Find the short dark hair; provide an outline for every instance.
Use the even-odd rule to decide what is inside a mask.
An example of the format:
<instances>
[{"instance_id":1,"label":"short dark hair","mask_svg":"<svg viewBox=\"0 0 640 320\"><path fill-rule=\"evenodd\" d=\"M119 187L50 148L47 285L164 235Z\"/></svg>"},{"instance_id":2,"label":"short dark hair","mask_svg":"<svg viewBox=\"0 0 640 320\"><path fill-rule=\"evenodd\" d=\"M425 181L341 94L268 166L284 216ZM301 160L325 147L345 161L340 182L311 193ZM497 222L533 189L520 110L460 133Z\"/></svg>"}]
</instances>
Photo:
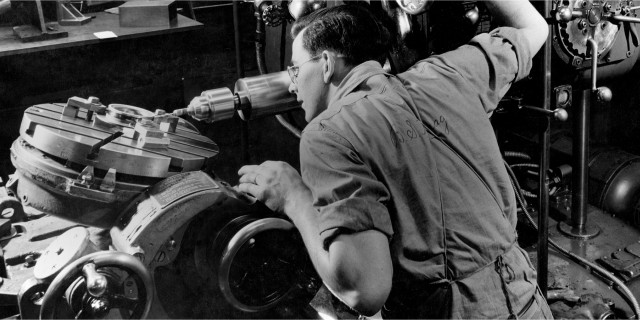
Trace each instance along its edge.
<instances>
[{"instance_id":1,"label":"short dark hair","mask_svg":"<svg viewBox=\"0 0 640 320\"><path fill-rule=\"evenodd\" d=\"M390 32L384 25L365 5L357 4L345 4L315 11L297 20L292 26L291 34L294 39L305 27L302 45L313 57L323 50L330 49L345 57L345 62L350 65L356 65L369 60L375 60L384 64L390 45Z\"/></svg>"}]
</instances>

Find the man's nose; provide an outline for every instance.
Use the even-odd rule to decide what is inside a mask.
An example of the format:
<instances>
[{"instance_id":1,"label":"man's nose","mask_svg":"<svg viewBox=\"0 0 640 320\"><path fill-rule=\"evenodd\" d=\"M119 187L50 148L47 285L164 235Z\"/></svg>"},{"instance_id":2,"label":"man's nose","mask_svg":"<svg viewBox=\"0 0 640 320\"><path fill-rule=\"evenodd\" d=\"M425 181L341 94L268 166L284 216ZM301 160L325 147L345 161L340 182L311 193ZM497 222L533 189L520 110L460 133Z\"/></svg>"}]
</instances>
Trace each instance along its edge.
<instances>
[{"instance_id":1,"label":"man's nose","mask_svg":"<svg viewBox=\"0 0 640 320\"><path fill-rule=\"evenodd\" d=\"M293 94L297 94L297 86L292 82L291 84L290 82L289 89L288 87L289 92Z\"/></svg>"}]
</instances>

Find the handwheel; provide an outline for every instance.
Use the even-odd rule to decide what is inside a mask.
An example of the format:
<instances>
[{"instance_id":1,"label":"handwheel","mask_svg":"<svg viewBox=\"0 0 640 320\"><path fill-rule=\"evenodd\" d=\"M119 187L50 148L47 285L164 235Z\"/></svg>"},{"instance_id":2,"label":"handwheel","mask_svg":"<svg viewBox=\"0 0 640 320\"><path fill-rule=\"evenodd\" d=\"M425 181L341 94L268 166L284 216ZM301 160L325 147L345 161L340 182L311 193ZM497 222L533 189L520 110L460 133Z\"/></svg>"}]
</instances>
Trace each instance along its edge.
<instances>
[{"instance_id":1,"label":"handwheel","mask_svg":"<svg viewBox=\"0 0 640 320\"><path fill-rule=\"evenodd\" d=\"M114 309L120 311L118 318L140 319L147 316L152 303L154 286L150 273L140 261L131 255L115 251L99 251L78 259L63 269L54 279L49 286L42 300L40 315L40 319L69 318L104 318Z\"/></svg>"}]
</instances>

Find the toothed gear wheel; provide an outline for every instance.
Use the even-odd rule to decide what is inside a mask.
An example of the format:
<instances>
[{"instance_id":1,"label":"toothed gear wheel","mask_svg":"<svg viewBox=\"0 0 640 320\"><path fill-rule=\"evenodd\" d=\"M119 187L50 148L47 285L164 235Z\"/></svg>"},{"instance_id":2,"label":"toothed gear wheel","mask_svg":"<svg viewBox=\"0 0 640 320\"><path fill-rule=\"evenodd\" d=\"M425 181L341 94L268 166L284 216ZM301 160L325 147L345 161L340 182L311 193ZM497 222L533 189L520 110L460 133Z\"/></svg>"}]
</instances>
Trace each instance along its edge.
<instances>
[{"instance_id":1,"label":"toothed gear wheel","mask_svg":"<svg viewBox=\"0 0 640 320\"><path fill-rule=\"evenodd\" d=\"M587 40L593 31L593 38L598 45L598 53L601 58L604 55L612 48L619 26L606 20L602 15L604 10L603 5L610 4L613 10L619 11L622 4L630 3L632 1L613 1L587 0L564 0L561 4L567 7L574 11L579 11L583 13L583 17L574 19L565 23L560 23L556 25L558 36L556 40L558 45L562 48L561 56L565 62L570 63L576 58L580 58L580 60L591 59L591 54L588 48Z\"/></svg>"}]
</instances>

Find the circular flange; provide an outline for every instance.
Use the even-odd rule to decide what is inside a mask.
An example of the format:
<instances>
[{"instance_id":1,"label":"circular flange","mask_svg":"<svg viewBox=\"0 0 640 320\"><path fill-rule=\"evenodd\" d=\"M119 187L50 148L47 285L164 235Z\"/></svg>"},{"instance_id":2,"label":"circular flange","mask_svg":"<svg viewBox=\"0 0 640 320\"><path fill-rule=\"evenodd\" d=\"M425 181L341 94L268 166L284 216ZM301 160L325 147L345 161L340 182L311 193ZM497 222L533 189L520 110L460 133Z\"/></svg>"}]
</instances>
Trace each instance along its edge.
<instances>
[{"instance_id":1,"label":"circular flange","mask_svg":"<svg viewBox=\"0 0 640 320\"><path fill-rule=\"evenodd\" d=\"M581 228L573 226L564 222L558 222L558 228L560 232L569 237L583 240L590 239L595 237L599 234L601 230L598 226L590 224L586 224Z\"/></svg>"},{"instance_id":2,"label":"circular flange","mask_svg":"<svg viewBox=\"0 0 640 320\"><path fill-rule=\"evenodd\" d=\"M241 256L247 254L246 250L251 251L260 246L266 239L259 239L259 234L268 232L281 231L287 232L294 229L293 224L286 220L278 218L265 218L252 221L241 227L228 242L220 260L218 275L219 287L226 300L234 307L240 310L248 312L257 312L269 309L280 301L287 294L277 289L259 301L254 301L250 302L242 296L247 294L242 289L242 284L238 284L234 275L244 273L240 282L246 282L248 272L241 270L247 267L237 262L243 260ZM269 261L262 261L257 269L269 268ZM291 290L291 286L285 285L279 286L286 291ZM267 274L261 274L261 276L267 276ZM259 270L250 270L256 272Z\"/></svg>"}]
</instances>

